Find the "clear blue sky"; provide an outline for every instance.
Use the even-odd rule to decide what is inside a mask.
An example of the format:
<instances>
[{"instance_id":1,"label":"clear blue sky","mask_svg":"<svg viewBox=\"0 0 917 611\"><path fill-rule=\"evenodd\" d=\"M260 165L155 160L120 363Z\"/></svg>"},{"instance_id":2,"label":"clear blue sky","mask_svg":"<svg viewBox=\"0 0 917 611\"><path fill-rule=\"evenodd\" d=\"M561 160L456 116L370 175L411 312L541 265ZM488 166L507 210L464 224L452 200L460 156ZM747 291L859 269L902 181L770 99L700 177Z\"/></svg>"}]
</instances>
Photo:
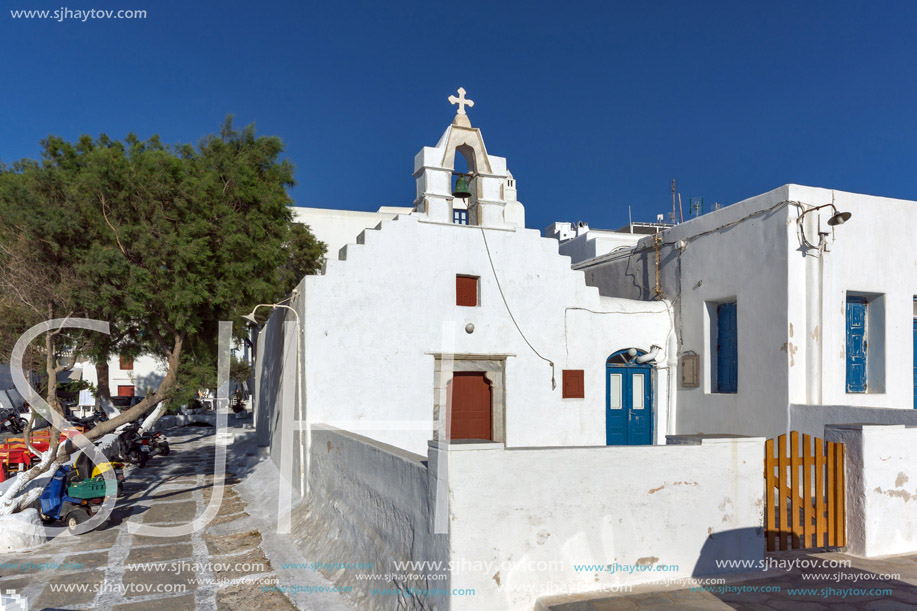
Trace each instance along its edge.
<instances>
[{"instance_id":1,"label":"clear blue sky","mask_svg":"<svg viewBox=\"0 0 917 611\"><path fill-rule=\"evenodd\" d=\"M508 157L531 227L542 228L555 220L586 220L601 228L626 223L628 203L637 219L648 220L671 209L670 180L676 177L683 197L731 203L790 182L917 200L917 41L917 4L910 2L513 2L334 2L118 0L4 0L0 18L0 159L6 162L38 154L38 141L50 133L68 138L103 132L121 138L130 130L144 137L157 133L167 142L193 141L219 127L226 113L284 140L299 183L292 193L298 205L372 210L381 205L410 205L414 195L412 158L423 145L433 146L455 112L445 99L462 85L477 105L468 112L492 154ZM73 9L147 9L147 20L68 22L13 20L8 9L57 9L63 5Z\"/></svg>"}]
</instances>

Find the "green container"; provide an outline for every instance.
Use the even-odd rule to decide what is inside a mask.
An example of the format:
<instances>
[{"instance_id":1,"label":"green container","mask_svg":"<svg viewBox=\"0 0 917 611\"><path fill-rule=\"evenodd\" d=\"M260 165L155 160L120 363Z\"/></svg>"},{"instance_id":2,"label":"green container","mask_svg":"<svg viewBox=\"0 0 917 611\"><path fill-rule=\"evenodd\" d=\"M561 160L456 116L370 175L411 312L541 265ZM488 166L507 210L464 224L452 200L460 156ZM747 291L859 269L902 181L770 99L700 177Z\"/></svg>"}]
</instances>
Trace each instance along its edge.
<instances>
[{"instance_id":1,"label":"green container","mask_svg":"<svg viewBox=\"0 0 917 611\"><path fill-rule=\"evenodd\" d=\"M97 475L97 477L80 481L72 484L68 488L67 495L74 498L85 499L92 499L105 497L110 495L113 496L117 494L117 485L115 482L107 492L106 483L103 477Z\"/></svg>"}]
</instances>

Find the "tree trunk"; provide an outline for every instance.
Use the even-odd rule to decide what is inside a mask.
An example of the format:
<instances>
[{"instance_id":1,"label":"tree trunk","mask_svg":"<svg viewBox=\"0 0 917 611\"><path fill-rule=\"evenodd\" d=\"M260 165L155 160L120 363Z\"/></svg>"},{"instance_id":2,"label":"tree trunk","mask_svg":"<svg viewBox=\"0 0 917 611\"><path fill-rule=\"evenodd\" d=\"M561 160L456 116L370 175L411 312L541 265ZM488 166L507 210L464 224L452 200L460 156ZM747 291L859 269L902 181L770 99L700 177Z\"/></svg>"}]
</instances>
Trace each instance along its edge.
<instances>
[{"instance_id":1,"label":"tree trunk","mask_svg":"<svg viewBox=\"0 0 917 611\"><path fill-rule=\"evenodd\" d=\"M99 360L95 365L97 374L97 387L96 398L100 405L104 402L111 402L110 377L108 358L104 358Z\"/></svg>"}]
</instances>

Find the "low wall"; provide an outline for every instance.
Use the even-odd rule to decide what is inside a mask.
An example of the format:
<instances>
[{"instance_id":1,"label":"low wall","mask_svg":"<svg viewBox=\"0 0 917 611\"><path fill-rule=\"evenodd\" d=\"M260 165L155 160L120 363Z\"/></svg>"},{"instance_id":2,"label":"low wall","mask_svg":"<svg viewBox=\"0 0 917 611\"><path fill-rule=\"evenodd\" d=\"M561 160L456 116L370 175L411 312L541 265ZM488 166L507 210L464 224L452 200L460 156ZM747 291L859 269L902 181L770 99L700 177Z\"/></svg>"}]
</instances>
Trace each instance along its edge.
<instances>
[{"instance_id":1,"label":"low wall","mask_svg":"<svg viewBox=\"0 0 917 611\"><path fill-rule=\"evenodd\" d=\"M704 437L671 439L667 446L507 449L500 444L433 444L433 449L447 454L451 514L450 555L453 564L452 589L474 589L474 596L453 596L451 610L492 609L530 611L541 596L590 591L621 585L728 572L716 564L716 560L759 560L764 555L762 465L764 438Z\"/></svg>"},{"instance_id":2,"label":"low wall","mask_svg":"<svg viewBox=\"0 0 917 611\"><path fill-rule=\"evenodd\" d=\"M906 427L902 425L872 425L851 424L827 426L825 435L828 440L844 443L846 460L846 511L847 549L849 553L866 557L917 552L917 427Z\"/></svg>"},{"instance_id":3,"label":"low wall","mask_svg":"<svg viewBox=\"0 0 917 611\"><path fill-rule=\"evenodd\" d=\"M796 430L802 433L824 438L826 425L837 424L890 424L917 425L917 409L874 408L847 406L801 405L791 405L791 430Z\"/></svg>"},{"instance_id":4,"label":"low wall","mask_svg":"<svg viewBox=\"0 0 917 611\"><path fill-rule=\"evenodd\" d=\"M432 512L435 469L429 472L425 458L349 432L334 430L312 430L309 457L309 491L303 503L294 509L292 531L305 556L325 567L322 572L338 585L354 588L350 594L363 609L386 611L391 609L418 610L449 609L448 597L427 591L449 588L448 570L411 570L394 566L399 561L424 561L446 563L448 551L447 535L433 535Z\"/></svg>"}]
</instances>

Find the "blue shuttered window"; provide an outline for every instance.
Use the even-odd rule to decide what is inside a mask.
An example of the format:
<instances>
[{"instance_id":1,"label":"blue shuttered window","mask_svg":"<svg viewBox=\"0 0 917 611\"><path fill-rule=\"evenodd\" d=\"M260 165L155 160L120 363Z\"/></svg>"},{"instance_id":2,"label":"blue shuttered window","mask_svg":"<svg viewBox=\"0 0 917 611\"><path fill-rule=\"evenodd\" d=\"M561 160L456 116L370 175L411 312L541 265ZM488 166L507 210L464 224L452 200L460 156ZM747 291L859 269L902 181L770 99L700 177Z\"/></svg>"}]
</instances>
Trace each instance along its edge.
<instances>
[{"instance_id":1,"label":"blue shuttered window","mask_svg":"<svg viewBox=\"0 0 917 611\"><path fill-rule=\"evenodd\" d=\"M865 393L867 389L867 344L866 337L867 301L865 297L848 296L846 304L846 392L851 393Z\"/></svg>"},{"instance_id":2,"label":"blue shuttered window","mask_svg":"<svg viewBox=\"0 0 917 611\"><path fill-rule=\"evenodd\" d=\"M725 302L717 305L716 314L717 318L716 391L720 393L737 393L738 358L737 341L737 302Z\"/></svg>"}]
</instances>

